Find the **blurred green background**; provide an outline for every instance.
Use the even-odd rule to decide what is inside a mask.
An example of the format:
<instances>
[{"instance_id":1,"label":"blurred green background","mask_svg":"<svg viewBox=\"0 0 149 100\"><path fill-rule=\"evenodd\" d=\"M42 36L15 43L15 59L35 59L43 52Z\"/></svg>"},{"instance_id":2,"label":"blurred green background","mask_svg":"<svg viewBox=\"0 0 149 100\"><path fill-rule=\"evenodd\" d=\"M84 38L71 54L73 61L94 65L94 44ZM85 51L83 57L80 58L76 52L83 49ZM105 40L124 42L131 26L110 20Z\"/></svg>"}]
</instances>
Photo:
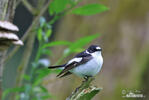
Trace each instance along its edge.
<instances>
[{"instance_id":1,"label":"blurred green background","mask_svg":"<svg viewBox=\"0 0 149 100\"><path fill-rule=\"evenodd\" d=\"M72 42L76 41L83 37L89 36L96 33L100 33L100 36L95 39L91 42L84 46L85 50L90 44L97 44L103 48L103 53L104 63L101 72L97 75L95 81L92 83L99 87L102 87L103 89L100 93L95 96L93 100L131 100L132 98L126 98L122 97L131 91L134 92L137 90L142 94L146 96L142 98L134 98L133 99L145 100L149 100L149 5L148 7L149 1L147 0L91 0L89 1L85 1L79 4L80 5L94 3L99 3L104 5L110 9L102 13L91 16L85 16L73 15L69 14L62 17L56 21L52 28L53 32L50 38L49 37L50 41L64 40ZM50 93L57 100L63 100L70 95L73 90L80 84L82 79L77 77L73 75L59 79L56 78L56 74L52 73L43 79L42 83ZM18 67L23 52L26 47L24 45L13 57L6 62L4 73L4 85L3 85L5 89L14 87L17 70L17 65ZM14 19L14 23L19 27L20 31L19 33L20 37L24 34L28 27L31 23L33 17L27 9L26 9L21 2L16 9L16 13ZM61 57L64 51L67 46L54 46L49 48L53 54L49 56L44 54L43 58L48 58L52 65L56 63ZM31 63L35 57L37 50L39 44L37 40L33 46L33 50L29 65L26 71L27 75L30 71L31 67ZM66 62L77 53L73 53L68 56L60 63ZM44 15L47 20L51 20L51 16L49 16L48 13ZM31 0L30 3L35 6L36 0ZM122 93L122 91L126 91L126 93ZM53 100L52 98L48 100Z\"/></svg>"}]
</instances>

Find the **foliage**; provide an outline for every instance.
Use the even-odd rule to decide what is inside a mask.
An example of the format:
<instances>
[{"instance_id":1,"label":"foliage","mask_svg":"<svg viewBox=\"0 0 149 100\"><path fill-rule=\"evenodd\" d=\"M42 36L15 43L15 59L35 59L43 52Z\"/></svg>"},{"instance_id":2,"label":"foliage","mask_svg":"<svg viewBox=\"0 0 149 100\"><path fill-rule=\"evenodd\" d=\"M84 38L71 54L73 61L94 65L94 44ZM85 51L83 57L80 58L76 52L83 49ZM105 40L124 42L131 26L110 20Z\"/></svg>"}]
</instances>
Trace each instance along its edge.
<instances>
[{"instance_id":1,"label":"foliage","mask_svg":"<svg viewBox=\"0 0 149 100\"><path fill-rule=\"evenodd\" d=\"M41 64L40 62L42 54L43 55L51 55L52 53L52 51L48 48L51 47L57 46L64 45L68 47L64 50L64 52L62 56L57 62L57 64L61 62L64 58L73 53L79 52L83 50L83 47L99 36L99 34L94 34L89 36L83 37L73 42L67 41L66 40L50 41L50 43L48 39L51 37L52 33L52 25L62 16L63 16L69 12L73 13L71 14L84 15L91 15L99 13L107 10L107 9L104 5L98 4L90 4L82 6L83 7L75 8L75 6L82 0L53 0L49 6L49 14L53 16L53 19L48 22L46 20L44 17L41 17L39 21L40 21L40 25L39 26L36 30L37 30L37 37L39 44L35 59L34 60L32 63L30 74L26 75L24 75L24 85L21 87L19 87L8 89L3 93L3 100L7 95L7 94L11 92L15 92L19 93L16 96L16 100L46 100L50 98L52 98L52 94L50 94L46 88L42 85L42 82L45 77L46 76L52 73L57 73L61 70L49 70L46 68L40 68ZM45 66L46 67L49 65Z\"/></svg>"},{"instance_id":2,"label":"foliage","mask_svg":"<svg viewBox=\"0 0 149 100\"><path fill-rule=\"evenodd\" d=\"M90 100L98 93L99 93L102 88L98 88L94 86L91 86L91 82L95 79L92 77L87 80L82 82L82 84L77 88L76 89L76 90L72 92L72 94L65 100Z\"/></svg>"},{"instance_id":3,"label":"foliage","mask_svg":"<svg viewBox=\"0 0 149 100\"><path fill-rule=\"evenodd\" d=\"M92 15L103 12L109 9L103 5L99 4L87 4L89 5L85 5L81 7L79 7L73 10L72 11L73 14L82 15Z\"/></svg>"}]
</instances>

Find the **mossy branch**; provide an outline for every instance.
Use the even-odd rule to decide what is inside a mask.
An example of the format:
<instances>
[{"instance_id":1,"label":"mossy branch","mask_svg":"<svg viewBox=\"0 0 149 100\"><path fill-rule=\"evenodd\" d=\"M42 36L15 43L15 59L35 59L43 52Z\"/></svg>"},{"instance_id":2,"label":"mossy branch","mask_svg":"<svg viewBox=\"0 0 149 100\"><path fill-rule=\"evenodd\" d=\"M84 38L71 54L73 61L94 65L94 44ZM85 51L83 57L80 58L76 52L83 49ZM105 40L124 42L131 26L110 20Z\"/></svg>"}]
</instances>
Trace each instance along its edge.
<instances>
[{"instance_id":1,"label":"mossy branch","mask_svg":"<svg viewBox=\"0 0 149 100\"><path fill-rule=\"evenodd\" d=\"M86 81L83 81L81 85L77 88L76 87L75 91L71 92L73 93L65 100L90 100L99 92L101 92L99 91L103 88L98 88L94 86L91 86L91 82L95 79L93 78L94 77L90 78Z\"/></svg>"}]
</instances>

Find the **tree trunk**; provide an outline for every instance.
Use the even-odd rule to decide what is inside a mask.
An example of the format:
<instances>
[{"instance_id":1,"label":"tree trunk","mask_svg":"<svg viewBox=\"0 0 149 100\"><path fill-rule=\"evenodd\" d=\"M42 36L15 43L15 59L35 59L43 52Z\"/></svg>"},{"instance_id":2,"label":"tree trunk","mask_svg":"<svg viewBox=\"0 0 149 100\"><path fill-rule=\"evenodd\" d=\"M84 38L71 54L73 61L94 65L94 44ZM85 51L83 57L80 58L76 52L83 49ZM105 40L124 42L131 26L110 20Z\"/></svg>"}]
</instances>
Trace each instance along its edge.
<instances>
[{"instance_id":1,"label":"tree trunk","mask_svg":"<svg viewBox=\"0 0 149 100\"><path fill-rule=\"evenodd\" d=\"M0 0L0 20L6 20L12 22L15 10L16 5L15 7L16 0ZM4 51L0 51L0 97L2 97L1 94L2 96L2 89L3 75L3 61L7 50L2 50ZM0 99L1 100L1 98Z\"/></svg>"}]
</instances>

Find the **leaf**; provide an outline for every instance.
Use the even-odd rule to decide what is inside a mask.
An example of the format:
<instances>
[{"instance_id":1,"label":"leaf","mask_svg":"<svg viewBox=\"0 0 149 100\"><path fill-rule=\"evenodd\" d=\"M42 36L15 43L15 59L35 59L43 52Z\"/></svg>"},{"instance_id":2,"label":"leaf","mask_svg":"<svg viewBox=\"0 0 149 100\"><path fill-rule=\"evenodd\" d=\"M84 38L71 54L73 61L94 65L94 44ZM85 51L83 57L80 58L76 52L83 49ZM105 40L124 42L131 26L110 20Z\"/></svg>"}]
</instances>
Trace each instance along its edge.
<instances>
[{"instance_id":1,"label":"leaf","mask_svg":"<svg viewBox=\"0 0 149 100\"><path fill-rule=\"evenodd\" d=\"M74 52L81 48L85 45L89 43L93 40L99 36L99 34L95 34L93 35L89 35L91 36L84 37L79 40L75 41L77 42L72 43L72 44L69 48L69 52Z\"/></svg>"},{"instance_id":2,"label":"leaf","mask_svg":"<svg viewBox=\"0 0 149 100\"><path fill-rule=\"evenodd\" d=\"M41 90L46 93L48 93L48 91L45 87L41 86L40 85Z\"/></svg>"},{"instance_id":3,"label":"leaf","mask_svg":"<svg viewBox=\"0 0 149 100\"><path fill-rule=\"evenodd\" d=\"M38 41L41 41L42 39L42 28L39 28L37 32L37 37Z\"/></svg>"},{"instance_id":4,"label":"leaf","mask_svg":"<svg viewBox=\"0 0 149 100\"><path fill-rule=\"evenodd\" d=\"M42 100L49 100L49 98L53 97L49 94L48 94L44 96L42 96Z\"/></svg>"},{"instance_id":5,"label":"leaf","mask_svg":"<svg viewBox=\"0 0 149 100\"><path fill-rule=\"evenodd\" d=\"M14 88L10 88L5 90L2 95L2 100L4 100L4 99L9 93L14 92L20 92L24 91L24 87L18 87Z\"/></svg>"},{"instance_id":6,"label":"leaf","mask_svg":"<svg viewBox=\"0 0 149 100\"><path fill-rule=\"evenodd\" d=\"M55 0L52 2L51 3L49 7L49 11L50 15L53 15L54 13L57 14L63 11L65 11L63 10L67 7L66 6L69 2L69 0Z\"/></svg>"},{"instance_id":7,"label":"leaf","mask_svg":"<svg viewBox=\"0 0 149 100\"><path fill-rule=\"evenodd\" d=\"M51 36L52 30L50 29L46 31L46 36L47 38Z\"/></svg>"},{"instance_id":8,"label":"leaf","mask_svg":"<svg viewBox=\"0 0 149 100\"><path fill-rule=\"evenodd\" d=\"M30 80L30 76L25 74L24 75L24 79L28 81Z\"/></svg>"},{"instance_id":9,"label":"leaf","mask_svg":"<svg viewBox=\"0 0 149 100\"><path fill-rule=\"evenodd\" d=\"M84 51L83 50L85 49L81 48L77 48L73 51L77 53Z\"/></svg>"},{"instance_id":10,"label":"leaf","mask_svg":"<svg viewBox=\"0 0 149 100\"><path fill-rule=\"evenodd\" d=\"M54 69L56 70L51 70L51 73L53 73L57 74L61 72L63 70L61 69Z\"/></svg>"},{"instance_id":11,"label":"leaf","mask_svg":"<svg viewBox=\"0 0 149 100\"><path fill-rule=\"evenodd\" d=\"M51 43L44 44L42 48L45 48L53 46L62 45L71 45L73 43L66 41L55 41L53 42L49 42Z\"/></svg>"},{"instance_id":12,"label":"leaf","mask_svg":"<svg viewBox=\"0 0 149 100\"><path fill-rule=\"evenodd\" d=\"M68 96L66 100L91 100L96 94L102 90L102 88L97 88L96 86L92 86L91 83L94 79L94 77L89 77L91 78L87 78L89 79L84 82L84 80L81 85L73 91L71 95L69 97Z\"/></svg>"},{"instance_id":13,"label":"leaf","mask_svg":"<svg viewBox=\"0 0 149 100\"><path fill-rule=\"evenodd\" d=\"M79 95L78 93L78 98L77 96L75 100L92 100L92 99L97 93L101 91L101 88L93 87L95 86L91 86L81 91Z\"/></svg>"},{"instance_id":14,"label":"leaf","mask_svg":"<svg viewBox=\"0 0 149 100\"><path fill-rule=\"evenodd\" d=\"M92 15L103 12L109 9L105 6L100 4L89 4L87 5L86 5L73 9L71 13L78 15Z\"/></svg>"},{"instance_id":15,"label":"leaf","mask_svg":"<svg viewBox=\"0 0 149 100\"><path fill-rule=\"evenodd\" d=\"M48 55L52 54L51 50L45 48L41 50L41 53L44 54Z\"/></svg>"},{"instance_id":16,"label":"leaf","mask_svg":"<svg viewBox=\"0 0 149 100\"><path fill-rule=\"evenodd\" d=\"M41 70L37 70L36 73L39 75L36 75L36 77L34 81L33 86L35 86L39 85L42 81L42 79L46 76L51 73L51 71L47 69L39 69Z\"/></svg>"}]
</instances>

